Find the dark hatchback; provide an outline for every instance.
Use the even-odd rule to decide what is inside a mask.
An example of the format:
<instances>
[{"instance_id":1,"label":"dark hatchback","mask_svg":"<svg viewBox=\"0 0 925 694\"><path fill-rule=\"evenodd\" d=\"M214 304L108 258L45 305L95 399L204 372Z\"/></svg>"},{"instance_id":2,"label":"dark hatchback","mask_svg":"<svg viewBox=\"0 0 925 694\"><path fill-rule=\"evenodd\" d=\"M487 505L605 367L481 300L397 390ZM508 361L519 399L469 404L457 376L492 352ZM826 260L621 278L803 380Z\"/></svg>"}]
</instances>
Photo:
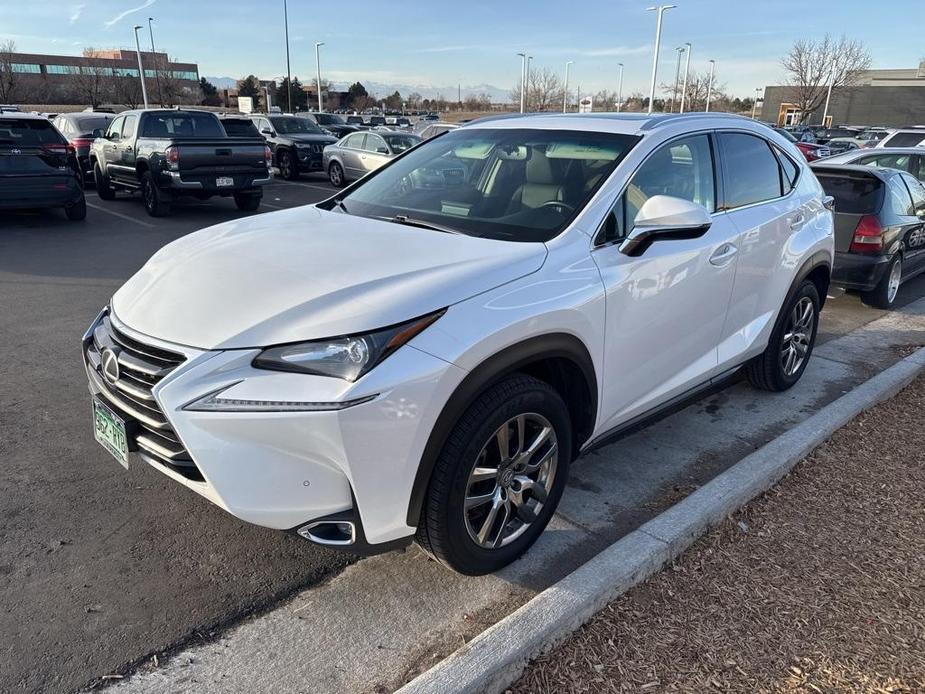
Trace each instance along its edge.
<instances>
[{"instance_id":1,"label":"dark hatchback","mask_svg":"<svg viewBox=\"0 0 925 694\"><path fill-rule=\"evenodd\" d=\"M890 308L895 301L900 284L925 270L925 188L909 173L893 169L864 166L828 164L819 161L811 166L826 193L835 199L835 262L831 283L860 292L865 303L880 308Z\"/></svg>"},{"instance_id":2,"label":"dark hatchback","mask_svg":"<svg viewBox=\"0 0 925 694\"><path fill-rule=\"evenodd\" d=\"M86 204L81 184L81 174L74 149L47 118L37 115L2 111L0 115L0 210L48 208L62 207L71 221L83 220L86 215Z\"/></svg>"},{"instance_id":3,"label":"dark hatchback","mask_svg":"<svg viewBox=\"0 0 925 694\"><path fill-rule=\"evenodd\" d=\"M95 138L107 130L109 124L116 116L110 113L86 111L82 112L58 114L52 121L55 126L75 149L82 173L89 179L92 175L92 167L89 160L90 148Z\"/></svg>"}]
</instances>

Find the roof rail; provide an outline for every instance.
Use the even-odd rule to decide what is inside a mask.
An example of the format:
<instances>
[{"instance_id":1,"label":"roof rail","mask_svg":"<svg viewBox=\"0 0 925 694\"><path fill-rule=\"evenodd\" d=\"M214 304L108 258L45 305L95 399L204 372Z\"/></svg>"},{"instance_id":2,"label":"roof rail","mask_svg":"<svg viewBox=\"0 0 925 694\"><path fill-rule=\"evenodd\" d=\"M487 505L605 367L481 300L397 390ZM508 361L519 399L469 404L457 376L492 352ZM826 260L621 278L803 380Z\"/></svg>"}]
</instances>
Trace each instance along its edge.
<instances>
[{"instance_id":1,"label":"roof rail","mask_svg":"<svg viewBox=\"0 0 925 694\"><path fill-rule=\"evenodd\" d=\"M681 114L665 114L659 115L653 114L651 119L641 126L640 130L645 131L651 130L666 124L669 124L678 120L693 120L707 118L714 118L718 117L723 118L739 119L754 122L760 122L747 117L736 114L708 112L692 112Z\"/></svg>"}]
</instances>

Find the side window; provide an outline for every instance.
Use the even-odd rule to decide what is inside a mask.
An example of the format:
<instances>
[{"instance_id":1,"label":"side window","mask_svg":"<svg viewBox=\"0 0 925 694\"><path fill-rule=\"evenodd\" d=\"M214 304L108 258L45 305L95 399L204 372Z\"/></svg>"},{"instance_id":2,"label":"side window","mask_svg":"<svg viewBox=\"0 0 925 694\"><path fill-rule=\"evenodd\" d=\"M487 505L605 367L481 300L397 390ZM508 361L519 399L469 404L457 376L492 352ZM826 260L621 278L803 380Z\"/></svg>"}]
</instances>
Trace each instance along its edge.
<instances>
[{"instance_id":1,"label":"side window","mask_svg":"<svg viewBox=\"0 0 925 694\"><path fill-rule=\"evenodd\" d=\"M112 137L113 135L121 137L121 132L124 121L124 117L120 116L115 119L111 122L107 131L107 137Z\"/></svg>"},{"instance_id":2,"label":"side window","mask_svg":"<svg viewBox=\"0 0 925 694\"><path fill-rule=\"evenodd\" d=\"M345 142L345 146L350 148L357 149L363 149L363 141L366 135L361 133L357 133L348 137L347 141Z\"/></svg>"},{"instance_id":3,"label":"side window","mask_svg":"<svg viewBox=\"0 0 925 694\"><path fill-rule=\"evenodd\" d=\"M364 148L366 151L378 153L388 153L388 149L384 141L381 137L373 135L367 135L367 136Z\"/></svg>"},{"instance_id":4,"label":"side window","mask_svg":"<svg viewBox=\"0 0 925 694\"><path fill-rule=\"evenodd\" d=\"M799 172L799 167L794 163L792 159L775 146L774 150L780 164L783 175L782 179L783 193L787 194L795 187Z\"/></svg>"},{"instance_id":5,"label":"side window","mask_svg":"<svg viewBox=\"0 0 925 694\"><path fill-rule=\"evenodd\" d=\"M925 156L921 155L916 155L914 158L915 163L913 164L912 171L913 175L920 181L925 181Z\"/></svg>"},{"instance_id":6,"label":"side window","mask_svg":"<svg viewBox=\"0 0 925 694\"><path fill-rule=\"evenodd\" d=\"M721 139L725 178L725 209L731 209L776 198L782 196L782 183L783 177L778 162L769 145L764 139L753 135L740 133L721 133Z\"/></svg>"},{"instance_id":7,"label":"side window","mask_svg":"<svg viewBox=\"0 0 925 694\"><path fill-rule=\"evenodd\" d=\"M860 161L863 165L879 167L892 168L903 170L908 170L910 156L903 154L889 154L887 155L877 155L866 157Z\"/></svg>"},{"instance_id":8,"label":"side window","mask_svg":"<svg viewBox=\"0 0 925 694\"><path fill-rule=\"evenodd\" d=\"M903 216L912 216L914 213L912 200L910 192L898 176L890 176L888 183L888 188L892 209L895 214Z\"/></svg>"},{"instance_id":9,"label":"side window","mask_svg":"<svg viewBox=\"0 0 925 694\"><path fill-rule=\"evenodd\" d=\"M258 120L258 131L259 129L263 135L264 130L273 130L268 120L262 118Z\"/></svg>"},{"instance_id":10,"label":"side window","mask_svg":"<svg viewBox=\"0 0 925 694\"><path fill-rule=\"evenodd\" d=\"M925 189L920 182L910 175L905 173L901 177L908 188L912 198L913 204L913 208L912 213L918 215L925 212Z\"/></svg>"},{"instance_id":11,"label":"side window","mask_svg":"<svg viewBox=\"0 0 925 694\"><path fill-rule=\"evenodd\" d=\"M126 139L134 137L136 128L137 116L132 115L125 117L124 124L122 130L122 138Z\"/></svg>"}]
</instances>

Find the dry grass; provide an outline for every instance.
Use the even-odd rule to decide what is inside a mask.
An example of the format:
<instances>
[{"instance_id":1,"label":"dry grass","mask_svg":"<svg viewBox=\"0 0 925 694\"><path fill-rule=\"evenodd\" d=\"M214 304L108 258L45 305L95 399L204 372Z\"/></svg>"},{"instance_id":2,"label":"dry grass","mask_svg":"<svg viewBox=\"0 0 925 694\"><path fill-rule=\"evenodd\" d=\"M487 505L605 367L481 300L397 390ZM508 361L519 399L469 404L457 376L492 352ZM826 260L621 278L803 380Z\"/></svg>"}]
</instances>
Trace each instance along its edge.
<instances>
[{"instance_id":1,"label":"dry grass","mask_svg":"<svg viewBox=\"0 0 925 694\"><path fill-rule=\"evenodd\" d=\"M535 662L512 690L517 694L540 692L925 692L925 422L925 378L921 378L899 395L856 419L801 463L787 479L701 540L677 562L610 605L557 650Z\"/></svg>"}]
</instances>

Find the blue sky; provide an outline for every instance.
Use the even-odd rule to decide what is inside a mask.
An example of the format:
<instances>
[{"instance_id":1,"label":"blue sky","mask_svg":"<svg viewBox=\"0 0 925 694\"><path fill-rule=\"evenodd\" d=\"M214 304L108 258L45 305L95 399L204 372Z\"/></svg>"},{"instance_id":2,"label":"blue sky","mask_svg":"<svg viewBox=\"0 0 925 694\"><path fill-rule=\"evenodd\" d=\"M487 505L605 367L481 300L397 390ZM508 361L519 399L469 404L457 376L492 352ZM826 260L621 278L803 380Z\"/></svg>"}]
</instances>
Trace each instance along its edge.
<instances>
[{"instance_id":1,"label":"blue sky","mask_svg":"<svg viewBox=\"0 0 925 694\"><path fill-rule=\"evenodd\" d=\"M293 73L307 78L314 74L314 41L323 41L322 76L339 82L361 80L390 84L445 86L491 84L506 90L516 83L521 69L517 51L526 50L535 57L533 65L563 72L566 60L573 60L570 84L585 91L616 88L619 61L625 64L625 93L648 90L655 22L645 0L474 0L447 3L436 0L288 0ZM239 77L250 72L267 79L285 75L285 56L282 35L282 0L47 0L31 3L0 0L0 40L12 38L22 52L78 54L82 47L133 47L132 26L154 16L157 46L182 61L197 62L203 75ZM675 47L688 41L693 44L691 69L705 70L710 57L717 61L717 79L736 95L747 96L758 86L780 83L782 72L777 62L796 38L815 38L829 31L863 40L872 54L874 67L914 67L925 52L912 35L925 16L922 0L888 0L889 8L866 0L841 0L822 4L799 0L673 0L678 7L665 13L659 82L674 79Z\"/></svg>"}]
</instances>

